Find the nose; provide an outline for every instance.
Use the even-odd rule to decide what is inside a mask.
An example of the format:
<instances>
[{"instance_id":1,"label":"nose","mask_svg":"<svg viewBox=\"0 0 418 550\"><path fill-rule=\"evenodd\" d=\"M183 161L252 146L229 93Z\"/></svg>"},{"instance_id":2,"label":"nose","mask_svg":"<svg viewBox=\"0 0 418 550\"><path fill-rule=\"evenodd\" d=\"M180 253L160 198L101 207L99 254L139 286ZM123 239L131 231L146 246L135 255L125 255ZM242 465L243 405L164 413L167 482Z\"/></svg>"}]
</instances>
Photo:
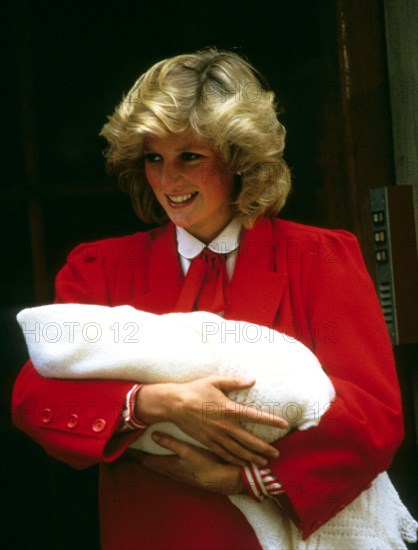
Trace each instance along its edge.
<instances>
[{"instance_id":1,"label":"nose","mask_svg":"<svg viewBox=\"0 0 418 550\"><path fill-rule=\"evenodd\" d=\"M181 180L182 176L181 171L178 166L174 163L165 161L162 166L160 177L160 183L163 190L168 190L173 191L178 184Z\"/></svg>"}]
</instances>

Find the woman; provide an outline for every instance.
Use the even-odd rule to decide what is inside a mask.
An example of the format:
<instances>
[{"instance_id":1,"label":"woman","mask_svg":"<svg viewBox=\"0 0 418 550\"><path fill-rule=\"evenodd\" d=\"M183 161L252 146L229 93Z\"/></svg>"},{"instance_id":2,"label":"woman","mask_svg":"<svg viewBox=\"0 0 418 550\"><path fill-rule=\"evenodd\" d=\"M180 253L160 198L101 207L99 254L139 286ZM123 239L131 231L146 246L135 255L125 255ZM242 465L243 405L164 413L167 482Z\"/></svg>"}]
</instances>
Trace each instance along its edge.
<instances>
[{"instance_id":1,"label":"woman","mask_svg":"<svg viewBox=\"0 0 418 550\"><path fill-rule=\"evenodd\" d=\"M390 344L373 286L364 266L355 237L343 231L324 230L275 219L290 190L290 173L282 157L285 133L275 114L273 93L267 90L254 69L236 54L209 49L159 62L139 78L101 132L109 143L106 160L130 195L140 219L162 226L146 233L82 245L71 253L56 282L56 301L116 306L126 304L155 313L209 308L227 318L271 326L301 341L315 353L336 388L337 396L316 429L291 433L270 446L246 432L234 421L243 409L224 395L226 391L251 386L252 381L210 378L184 384L157 384L141 385L111 381L42 380L28 362L16 382L13 401L15 423L44 446L49 454L80 469L100 461L101 540L103 548L259 549L254 533L224 495L249 492L255 501L270 497L283 508L306 538L356 498L389 465L402 436L401 406ZM147 424L167 418L211 450L207 452L162 434L155 440L175 453L172 457L143 456L125 452ZM194 260L206 246L224 258L226 275L217 303L190 293ZM283 419L246 407L246 415L270 425L283 426ZM202 403L211 403L218 413L202 419ZM28 419L24 411L35 403L39 414Z\"/></svg>"}]
</instances>

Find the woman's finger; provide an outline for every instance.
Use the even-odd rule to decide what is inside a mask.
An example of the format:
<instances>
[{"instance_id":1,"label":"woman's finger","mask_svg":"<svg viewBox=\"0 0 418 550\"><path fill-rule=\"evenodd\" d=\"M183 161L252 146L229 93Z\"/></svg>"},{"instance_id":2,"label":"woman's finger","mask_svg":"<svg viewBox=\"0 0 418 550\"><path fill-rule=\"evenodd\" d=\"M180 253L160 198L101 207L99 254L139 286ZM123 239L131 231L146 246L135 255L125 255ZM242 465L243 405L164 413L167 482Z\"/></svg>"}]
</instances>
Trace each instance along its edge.
<instances>
[{"instance_id":1,"label":"woman's finger","mask_svg":"<svg viewBox=\"0 0 418 550\"><path fill-rule=\"evenodd\" d=\"M245 466L247 462L243 457L239 455L245 454L243 448L240 449L241 452L232 452L228 450L226 446L221 445L218 441L210 441L207 446L210 451L214 453L220 458L226 462L232 464L239 466ZM233 450L236 451L236 449Z\"/></svg>"},{"instance_id":2,"label":"woman's finger","mask_svg":"<svg viewBox=\"0 0 418 550\"><path fill-rule=\"evenodd\" d=\"M285 429L289 428L288 422L278 415L274 414L274 410L263 411L260 406L255 406L251 404L239 403L231 400L230 402L225 404L224 414L229 414L240 417L237 419L241 422L246 421L269 425ZM214 377L211 382L220 390L225 393L236 390L252 387L256 382L254 379L248 380L230 377Z\"/></svg>"},{"instance_id":3,"label":"woman's finger","mask_svg":"<svg viewBox=\"0 0 418 550\"><path fill-rule=\"evenodd\" d=\"M238 408L238 414L240 422L250 422L273 426L284 429L289 429L289 423L283 418L279 416L275 415L273 411L263 411L261 408L255 407L250 404L246 405L246 404L237 403L233 402Z\"/></svg>"},{"instance_id":4,"label":"woman's finger","mask_svg":"<svg viewBox=\"0 0 418 550\"><path fill-rule=\"evenodd\" d=\"M179 455L177 456L183 457L185 452L189 450L190 446L188 443L182 442L162 432L157 432L152 433L152 439L159 445L164 448L170 450L174 454Z\"/></svg>"},{"instance_id":5,"label":"woman's finger","mask_svg":"<svg viewBox=\"0 0 418 550\"><path fill-rule=\"evenodd\" d=\"M244 446L230 437L224 440L220 445L219 441L210 448L214 452L224 460L230 463L240 466L244 466L249 462L253 462L262 468L267 465L268 461L265 456L256 453Z\"/></svg>"},{"instance_id":6,"label":"woman's finger","mask_svg":"<svg viewBox=\"0 0 418 550\"><path fill-rule=\"evenodd\" d=\"M256 380L254 379L246 379L231 377L227 377L211 376L207 377L211 382L215 386L224 392L227 392L251 387L255 384Z\"/></svg>"}]
</instances>

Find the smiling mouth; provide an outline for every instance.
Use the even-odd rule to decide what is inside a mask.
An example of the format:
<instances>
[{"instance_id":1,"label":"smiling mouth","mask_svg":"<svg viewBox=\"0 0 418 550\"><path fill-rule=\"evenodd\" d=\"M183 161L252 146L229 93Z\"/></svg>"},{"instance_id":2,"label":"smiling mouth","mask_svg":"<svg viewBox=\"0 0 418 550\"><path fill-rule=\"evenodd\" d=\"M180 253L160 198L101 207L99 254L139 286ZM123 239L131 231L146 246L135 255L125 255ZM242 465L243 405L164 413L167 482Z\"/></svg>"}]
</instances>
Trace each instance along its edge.
<instances>
[{"instance_id":1,"label":"smiling mouth","mask_svg":"<svg viewBox=\"0 0 418 550\"><path fill-rule=\"evenodd\" d=\"M169 203L173 206L183 206L188 204L192 202L196 196L197 196L198 192L195 192L187 194L174 196L172 196L166 195L167 198Z\"/></svg>"}]
</instances>

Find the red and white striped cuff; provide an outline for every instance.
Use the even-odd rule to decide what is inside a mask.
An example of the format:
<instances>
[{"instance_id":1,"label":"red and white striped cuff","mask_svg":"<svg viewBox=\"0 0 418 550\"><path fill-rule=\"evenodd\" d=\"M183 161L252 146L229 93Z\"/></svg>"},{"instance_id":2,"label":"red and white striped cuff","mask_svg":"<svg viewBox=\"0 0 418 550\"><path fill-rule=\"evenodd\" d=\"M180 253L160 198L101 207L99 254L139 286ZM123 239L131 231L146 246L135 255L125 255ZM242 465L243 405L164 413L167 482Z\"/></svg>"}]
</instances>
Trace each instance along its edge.
<instances>
[{"instance_id":1,"label":"red and white striped cuff","mask_svg":"<svg viewBox=\"0 0 418 550\"><path fill-rule=\"evenodd\" d=\"M128 430L145 429L147 426L140 421L135 415L135 409L136 397L138 392L141 388L143 384L135 384L128 393L125 400L125 405L124 409L122 413L122 417L124 422L123 430Z\"/></svg>"},{"instance_id":2,"label":"red and white striped cuff","mask_svg":"<svg viewBox=\"0 0 418 550\"><path fill-rule=\"evenodd\" d=\"M260 502L267 496L272 497L280 494L284 492L283 488L269 468L260 468L253 463L249 463L248 465L241 467L241 472L249 494L254 500Z\"/></svg>"}]
</instances>

